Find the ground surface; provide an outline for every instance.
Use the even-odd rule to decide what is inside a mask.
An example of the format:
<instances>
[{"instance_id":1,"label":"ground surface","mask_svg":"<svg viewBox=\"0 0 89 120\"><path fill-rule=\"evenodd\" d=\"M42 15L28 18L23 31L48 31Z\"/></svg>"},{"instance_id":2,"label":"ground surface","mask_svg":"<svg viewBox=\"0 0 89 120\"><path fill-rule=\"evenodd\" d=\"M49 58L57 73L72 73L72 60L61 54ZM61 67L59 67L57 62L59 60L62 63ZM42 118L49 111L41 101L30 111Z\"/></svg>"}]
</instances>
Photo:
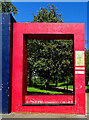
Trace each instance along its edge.
<instances>
[{"instance_id":1,"label":"ground surface","mask_svg":"<svg viewBox=\"0 0 89 120\"><path fill-rule=\"evenodd\" d=\"M40 113L42 114L36 113L11 113L8 115L3 115L3 118L88 118L86 116L82 115L77 115L63 114L52 114Z\"/></svg>"},{"instance_id":2,"label":"ground surface","mask_svg":"<svg viewBox=\"0 0 89 120\"><path fill-rule=\"evenodd\" d=\"M68 91L67 88L67 83L66 85L63 81L62 83L58 83L57 87L56 88L55 84L49 84L49 85L46 89L45 86L44 88L45 84L38 84L34 85L33 83L33 85L29 87L28 85L27 87L27 94L34 95L53 95L58 94L56 95L61 94L73 94L73 85L69 85L68 83Z\"/></svg>"},{"instance_id":3,"label":"ground surface","mask_svg":"<svg viewBox=\"0 0 89 120\"><path fill-rule=\"evenodd\" d=\"M87 103L86 101L87 105L86 103L87 108L86 112L88 120L89 120L89 94L88 92L87 96L86 100L87 98Z\"/></svg>"},{"instance_id":4,"label":"ground surface","mask_svg":"<svg viewBox=\"0 0 89 120\"><path fill-rule=\"evenodd\" d=\"M34 95L53 95L58 94L56 95L61 94L73 94L73 85L68 85L68 91L67 88L67 83L66 85L63 81L63 83L58 83L57 87L56 88L55 84L50 84L50 88L49 86L46 90L44 87L44 84L39 84L35 86L34 85L31 87L27 86L27 94ZM86 85L85 87L86 93L89 93L89 85Z\"/></svg>"}]
</instances>

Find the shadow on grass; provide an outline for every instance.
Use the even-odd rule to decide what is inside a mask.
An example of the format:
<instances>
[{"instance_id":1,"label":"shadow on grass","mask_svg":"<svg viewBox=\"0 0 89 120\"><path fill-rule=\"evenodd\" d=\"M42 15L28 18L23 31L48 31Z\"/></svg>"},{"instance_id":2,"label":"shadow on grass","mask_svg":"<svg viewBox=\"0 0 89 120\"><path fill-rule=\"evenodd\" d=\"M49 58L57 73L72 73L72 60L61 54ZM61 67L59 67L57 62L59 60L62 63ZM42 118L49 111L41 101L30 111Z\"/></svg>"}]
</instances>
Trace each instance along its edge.
<instances>
[{"instance_id":1,"label":"shadow on grass","mask_svg":"<svg viewBox=\"0 0 89 120\"><path fill-rule=\"evenodd\" d=\"M34 84L30 86L33 87L37 88L41 90L47 90L55 92L61 92L64 94L73 94L73 91L71 90L63 89L62 87L62 89L58 87L57 89L55 86L51 85L48 87L46 89L44 85L40 85ZM27 94L34 95L59 95L55 93L50 93L36 92L32 92L28 91ZM61 93L59 93L59 94L60 94Z\"/></svg>"},{"instance_id":2,"label":"shadow on grass","mask_svg":"<svg viewBox=\"0 0 89 120\"><path fill-rule=\"evenodd\" d=\"M38 92L28 92L28 90L26 95L57 95L55 94L48 93Z\"/></svg>"}]
</instances>

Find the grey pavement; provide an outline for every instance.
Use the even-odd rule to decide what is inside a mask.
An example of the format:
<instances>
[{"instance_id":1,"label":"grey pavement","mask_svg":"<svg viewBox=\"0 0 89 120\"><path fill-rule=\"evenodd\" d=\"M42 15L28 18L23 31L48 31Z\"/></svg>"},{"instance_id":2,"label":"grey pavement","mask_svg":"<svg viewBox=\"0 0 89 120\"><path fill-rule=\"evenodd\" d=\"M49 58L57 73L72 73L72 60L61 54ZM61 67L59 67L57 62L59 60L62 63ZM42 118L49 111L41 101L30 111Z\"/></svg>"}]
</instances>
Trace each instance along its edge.
<instances>
[{"instance_id":1,"label":"grey pavement","mask_svg":"<svg viewBox=\"0 0 89 120\"><path fill-rule=\"evenodd\" d=\"M78 115L72 114L74 115L68 114L55 114L41 113L12 113L8 114L6 116L6 114L1 117L6 118L87 118L87 116L83 115Z\"/></svg>"},{"instance_id":2,"label":"grey pavement","mask_svg":"<svg viewBox=\"0 0 89 120\"><path fill-rule=\"evenodd\" d=\"M86 113L88 120L89 120L89 92L86 97L87 102L86 103Z\"/></svg>"}]
</instances>

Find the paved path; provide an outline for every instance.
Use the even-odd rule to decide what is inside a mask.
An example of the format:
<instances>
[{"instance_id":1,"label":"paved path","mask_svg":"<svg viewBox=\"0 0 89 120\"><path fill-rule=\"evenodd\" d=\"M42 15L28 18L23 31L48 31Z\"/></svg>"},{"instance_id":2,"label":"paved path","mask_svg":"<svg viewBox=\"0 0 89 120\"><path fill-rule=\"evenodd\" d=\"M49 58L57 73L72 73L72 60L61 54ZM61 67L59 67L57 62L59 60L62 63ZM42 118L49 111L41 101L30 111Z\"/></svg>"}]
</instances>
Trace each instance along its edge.
<instances>
[{"instance_id":1,"label":"paved path","mask_svg":"<svg viewBox=\"0 0 89 120\"><path fill-rule=\"evenodd\" d=\"M74 115L68 114L54 114L40 113L42 114L38 113L11 113L9 114L5 115L7 114L3 115L3 118L88 118L84 115L76 115L72 114Z\"/></svg>"},{"instance_id":2,"label":"paved path","mask_svg":"<svg viewBox=\"0 0 89 120\"><path fill-rule=\"evenodd\" d=\"M54 87L59 89L63 89L67 90L67 88L58 87ZM73 91L73 89L69 89L68 87L68 90Z\"/></svg>"}]
</instances>

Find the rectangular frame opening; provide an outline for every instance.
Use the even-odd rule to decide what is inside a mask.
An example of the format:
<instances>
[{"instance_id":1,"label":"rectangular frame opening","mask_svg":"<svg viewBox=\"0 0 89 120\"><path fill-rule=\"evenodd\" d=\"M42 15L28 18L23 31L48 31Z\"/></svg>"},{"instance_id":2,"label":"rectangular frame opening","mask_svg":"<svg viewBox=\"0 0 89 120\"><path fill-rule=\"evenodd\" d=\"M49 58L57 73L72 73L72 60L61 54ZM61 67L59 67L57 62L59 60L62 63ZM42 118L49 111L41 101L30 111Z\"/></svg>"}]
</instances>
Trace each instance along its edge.
<instances>
[{"instance_id":1,"label":"rectangular frame opening","mask_svg":"<svg viewBox=\"0 0 89 120\"><path fill-rule=\"evenodd\" d=\"M24 50L23 48L24 53L23 62L24 60L23 69L24 73L23 74L23 94L24 98L23 101L23 105L28 105L26 106L33 105L66 105L70 104L68 105L73 104L74 106L74 96L75 92L72 93L74 94L68 95L69 94L65 95L67 94L60 95L62 94L56 95L50 95L50 98L49 95L34 95L36 96L31 95L27 95L27 89L26 85L27 87L27 81L26 83L27 79L27 70L26 72L27 66L26 62L27 60L27 40L30 39L40 39L38 40L42 39L47 40L45 39L49 40L52 39L50 40L59 39L63 39L61 40L65 39L68 40L72 39L73 41L74 42L74 35L72 34L24 34L24 43L23 41L24 45ZM74 84L73 86L73 92L74 90ZM39 99L42 98L41 100ZM51 102L50 100L51 97ZM74 44L73 42L73 46ZM48 96L48 100L47 98ZM56 100L58 101L55 101Z\"/></svg>"}]
</instances>

